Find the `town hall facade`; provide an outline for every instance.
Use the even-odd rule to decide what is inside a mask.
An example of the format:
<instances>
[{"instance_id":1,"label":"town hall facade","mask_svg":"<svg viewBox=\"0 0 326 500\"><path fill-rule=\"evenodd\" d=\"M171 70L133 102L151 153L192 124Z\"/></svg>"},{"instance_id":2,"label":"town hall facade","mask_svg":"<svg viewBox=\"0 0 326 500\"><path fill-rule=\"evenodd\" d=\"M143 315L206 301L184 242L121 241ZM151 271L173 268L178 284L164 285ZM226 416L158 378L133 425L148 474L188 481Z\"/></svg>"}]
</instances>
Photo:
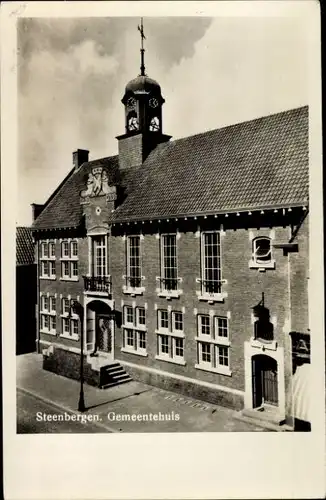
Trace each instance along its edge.
<instances>
[{"instance_id":1,"label":"town hall facade","mask_svg":"<svg viewBox=\"0 0 326 500\"><path fill-rule=\"evenodd\" d=\"M247 412L264 411L272 422L292 424L297 411L294 393L295 378L302 365L310 362L310 333L308 319L308 106L294 109L176 140L163 133L163 98L160 85L146 75L142 57L141 74L127 84L122 100L121 112L125 114L125 131L117 137L119 155L89 161L88 150L74 151L72 169L44 205L34 205L33 235L36 242L38 281L37 347L43 355L43 368L78 380L82 337L84 356L84 376L87 383L106 388L132 379ZM79 316L71 306L73 300L82 306L83 314Z\"/></svg>"}]
</instances>

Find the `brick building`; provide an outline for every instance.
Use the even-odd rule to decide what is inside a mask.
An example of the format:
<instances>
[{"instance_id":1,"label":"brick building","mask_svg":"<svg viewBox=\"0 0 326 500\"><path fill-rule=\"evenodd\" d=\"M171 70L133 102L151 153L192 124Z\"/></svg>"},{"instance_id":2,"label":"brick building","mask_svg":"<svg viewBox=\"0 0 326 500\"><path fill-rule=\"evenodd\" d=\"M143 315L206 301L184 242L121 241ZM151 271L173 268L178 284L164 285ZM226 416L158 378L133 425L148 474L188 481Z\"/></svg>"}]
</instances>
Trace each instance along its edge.
<instances>
[{"instance_id":1,"label":"brick building","mask_svg":"<svg viewBox=\"0 0 326 500\"><path fill-rule=\"evenodd\" d=\"M104 387L134 379L209 401L254 413L262 409L270 420L293 422L297 410L293 395L293 380L298 366L309 361L310 344L308 314L308 107L298 108L177 140L163 133L163 98L159 83L146 76L143 64L140 75L126 85L121 112L125 112L125 133L117 137L119 155L89 161L88 150L74 151L72 169L37 215L33 224L38 266L38 312L37 343L44 356L44 368L78 380L81 328L84 333L84 376L88 383ZM71 310L71 299L83 305L84 314L80 317Z\"/></svg>"},{"instance_id":2,"label":"brick building","mask_svg":"<svg viewBox=\"0 0 326 500\"><path fill-rule=\"evenodd\" d=\"M16 325L16 354L21 354L36 351L35 341L36 317L35 313L37 301L37 271L34 256L34 243L31 228L21 226L16 228Z\"/></svg>"}]
</instances>

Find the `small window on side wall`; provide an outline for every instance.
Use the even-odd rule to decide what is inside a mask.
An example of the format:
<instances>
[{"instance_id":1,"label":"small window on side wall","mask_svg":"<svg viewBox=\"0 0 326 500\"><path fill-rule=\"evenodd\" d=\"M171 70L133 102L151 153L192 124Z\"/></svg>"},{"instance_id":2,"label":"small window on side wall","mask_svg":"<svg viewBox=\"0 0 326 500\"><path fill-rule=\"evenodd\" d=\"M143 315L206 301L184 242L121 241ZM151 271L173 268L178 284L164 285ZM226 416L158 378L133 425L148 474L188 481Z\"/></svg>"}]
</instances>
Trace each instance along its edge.
<instances>
[{"instance_id":1,"label":"small window on side wall","mask_svg":"<svg viewBox=\"0 0 326 500\"><path fill-rule=\"evenodd\" d=\"M264 236L259 236L252 240L252 258L249 264L249 268L255 268L261 270L270 269L274 269L275 265L275 262L273 258L272 251L272 242L270 237Z\"/></svg>"},{"instance_id":2,"label":"small window on side wall","mask_svg":"<svg viewBox=\"0 0 326 500\"><path fill-rule=\"evenodd\" d=\"M272 259L271 246L271 242L270 238L266 237L258 237L253 240L253 259L257 264L261 264L270 263Z\"/></svg>"}]
</instances>

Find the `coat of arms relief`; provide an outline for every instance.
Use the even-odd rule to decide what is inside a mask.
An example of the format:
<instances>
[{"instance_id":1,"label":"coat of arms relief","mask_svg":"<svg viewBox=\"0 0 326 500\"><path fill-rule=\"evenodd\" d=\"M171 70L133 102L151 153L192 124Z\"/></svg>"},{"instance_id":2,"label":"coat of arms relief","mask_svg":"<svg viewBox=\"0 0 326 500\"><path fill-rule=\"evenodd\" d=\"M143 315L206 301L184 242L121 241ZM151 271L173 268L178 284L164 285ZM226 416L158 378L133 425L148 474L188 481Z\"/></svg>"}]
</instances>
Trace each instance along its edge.
<instances>
[{"instance_id":1,"label":"coat of arms relief","mask_svg":"<svg viewBox=\"0 0 326 500\"><path fill-rule=\"evenodd\" d=\"M102 167L96 167L89 173L87 182L86 189L81 192L81 198L102 196L106 195L110 200L116 200L116 186L109 186L109 178L106 170Z\"/></svg>"}]
</instances>

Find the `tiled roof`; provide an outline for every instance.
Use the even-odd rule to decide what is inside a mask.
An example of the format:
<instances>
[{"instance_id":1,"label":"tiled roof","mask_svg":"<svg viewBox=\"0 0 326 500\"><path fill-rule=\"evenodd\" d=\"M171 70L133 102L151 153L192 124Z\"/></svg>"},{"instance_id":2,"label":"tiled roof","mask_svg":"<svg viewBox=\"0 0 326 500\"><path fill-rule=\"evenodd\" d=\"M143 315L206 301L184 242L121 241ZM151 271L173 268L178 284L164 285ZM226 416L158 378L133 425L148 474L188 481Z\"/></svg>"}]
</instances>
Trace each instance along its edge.
<instances>
[{"instance_id":1,"label":"tiled roof","mask_svg":"<svg viewBox=\"0 0 326 500\"><path fill-rule=\"evenodd\" d=\"M80 223L82 214L79 199L80 190L85 189L87 174L98 163L108 166L112 176L112 183L122 183L127 189L127 195L112 215L112 221L120 221L188 215L193 215L299 205L308 203L308 107L306 106L169 142L159 145L140 167L120 173L118 169L118 156L106 158L85 164L77 172L73 172L56 195L52 199L34 224L37 229L55 227L59 228L76 226Z\"/></svg>"},{"instance_id":2,"label":"tiled roof","mask_svg":"<svg viewBox=\"0 0 326 500\"><path fill-rule=\"evenodd\" d=\"M80 192L85 189L88 175L92 168L99 166L106 166L108 170L110 185L120 181L120 177L118 167L118 156L114 156L84 163L77 171L73 169L67 177L65 182L62 186L45 207L41 213L37 218L33 225L33 229L68 228L79 226L82 216L82 208L80 204Z\"/></svg>"},{"instance_id":3,"label":"tiled roof","mask_svg":"<svg viewBox=\"0 0 326 500\"><path fill-rule=\"evenodd\" d=\"M34 244L32 234L32 229L29 227L16 227L16 265L28 265L34 263Z\"/></svg>"},{"instance_id":4,"label":"tiled roof","mask_svg":"<svg viewBox=\"0 0 326 500\"><path fill-rule=\"evenodd\" d=\"M121 220L222 212L245 209L252 209L305 204L308 200L308 108L304 107L196 135L162 144L153 151L138 171L137 184L125 201L115 212L115 220Z\"/></svg>"}]
</instances>

